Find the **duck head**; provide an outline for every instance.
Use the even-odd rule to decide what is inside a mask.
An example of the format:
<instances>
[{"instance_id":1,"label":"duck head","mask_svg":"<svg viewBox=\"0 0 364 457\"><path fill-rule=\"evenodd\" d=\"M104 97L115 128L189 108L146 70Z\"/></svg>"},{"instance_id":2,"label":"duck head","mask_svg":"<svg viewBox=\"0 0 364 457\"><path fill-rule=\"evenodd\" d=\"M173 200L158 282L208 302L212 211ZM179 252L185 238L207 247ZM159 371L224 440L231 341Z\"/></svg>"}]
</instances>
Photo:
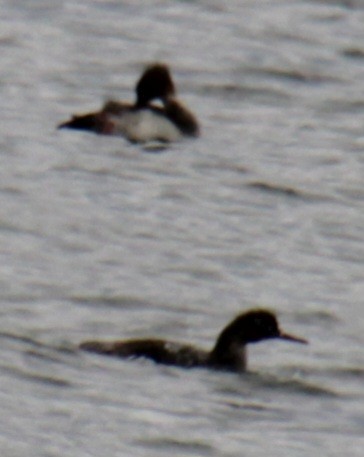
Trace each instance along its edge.
<instances>
[{"instance_id":1,"label":"duck head","mask_svg":"<svg viewBox=\"0 0 364 457\"><path fill-rule=\"evenodd\" d=\"M283 332L280 328L276 317L272 312L264 310L252 310L236 317L222 332L221 336L226 335L226 334L243 344L258 342L263 340L276 338L303 344L307 344L307 341L299 337Z\"/></svg>"},{"instance_id":2,"label":"duck head","mask_svg":"<svg viewBox=\"0 0 364 457\"><path fill-rule=\"evenodd\" d=\"M154 99L160 99L163 101L175 95L175 87L168 67L163 64L154 64L146 69L142 75L136 86L136 92L137 98L136 105L139 107L143 107L148 105L148 103Z\"/></svg>"}]
</instances>

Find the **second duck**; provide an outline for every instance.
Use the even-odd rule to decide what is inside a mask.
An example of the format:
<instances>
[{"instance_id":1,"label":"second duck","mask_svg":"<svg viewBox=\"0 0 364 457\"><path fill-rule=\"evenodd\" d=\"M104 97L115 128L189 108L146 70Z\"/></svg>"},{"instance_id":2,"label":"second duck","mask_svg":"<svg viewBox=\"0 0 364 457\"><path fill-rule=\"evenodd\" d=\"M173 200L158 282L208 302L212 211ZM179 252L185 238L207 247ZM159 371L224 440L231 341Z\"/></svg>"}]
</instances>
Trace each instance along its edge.
<instances>
[{"instance_id":1,"label":"second duck","mask_svg":"<svg viewBox=\"0 0 364 457\"><path fill-rule=\"evenodd\" d=\"M176 90L168 67L163 64L154 64L146 69L135 87L136 97L135 103L127 103L115 101L107 101L100 111L74 116L69 120L60 124L58 128L64 128L88 131L99 134L123 136L131 142L145 143L151 141L173 142L185 137L197 137L199 133L199 127L196 117L177 99ZM158 99L162 104L150 103Z\"/></svg>"}]
</instances>

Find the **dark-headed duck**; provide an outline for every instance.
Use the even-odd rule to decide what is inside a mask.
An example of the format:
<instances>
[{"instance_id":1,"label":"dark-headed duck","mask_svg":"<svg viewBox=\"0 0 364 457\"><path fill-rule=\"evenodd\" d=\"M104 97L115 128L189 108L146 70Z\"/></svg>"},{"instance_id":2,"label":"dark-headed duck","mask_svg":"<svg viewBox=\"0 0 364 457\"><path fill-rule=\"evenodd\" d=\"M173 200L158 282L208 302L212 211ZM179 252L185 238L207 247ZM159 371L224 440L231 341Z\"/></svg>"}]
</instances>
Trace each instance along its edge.
<instances>
[{"instance_id":1,"label":"dark-headed duck","mask_svg":"<svg viewBox=\"0 0 364 457\"><path fill-rule=\"evenodd\" d=\"M286 333L280 330L276 317L272 312L264 310L252 310L239 315L220 332L214 347L209 351L201 350L188 345L156 339L141 339L110 342L88 341L80 344L81 349L95 353L124 358L137 358L142 357L150 359L157 363L188 368L201 367L234 372L244 372L246 368L246 345L269 339L278 339L300 343L307 344L306 340Z\"/></svg>"},{"instance_id":2,"label":"dark-headed duck","mask_svg":"<svg viewBox=\"0 0 364 457\"><path fill-rule=\"evenodd\" d=\"M154 64L145 70L136 86L136 100L133 104L115 101L108 101L99 112L73 116L71 120L62 123L57 127L89 131L99 134L120 135L132 142L138 142L142 143L153 141L171 142L176 141L185 136L197 137L199 133L199 126L195 117L177 98L174 84L168 67L163 64ZM161 104L150 103L154 100L159 100Z\"/></svg>"}]
</instances>

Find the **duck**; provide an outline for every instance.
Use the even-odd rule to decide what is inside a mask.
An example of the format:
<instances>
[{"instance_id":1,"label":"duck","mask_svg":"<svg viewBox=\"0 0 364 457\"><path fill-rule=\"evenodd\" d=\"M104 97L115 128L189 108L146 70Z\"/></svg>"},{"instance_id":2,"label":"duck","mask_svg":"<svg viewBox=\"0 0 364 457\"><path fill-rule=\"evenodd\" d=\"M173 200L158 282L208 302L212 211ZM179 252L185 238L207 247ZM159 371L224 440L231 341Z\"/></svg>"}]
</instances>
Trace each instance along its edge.
<instances>
[{"instance_id":1,"label":"duck","mask_svg":"<svg viewBox=\"0 0 364 457\"><path fill-rule=\"evenodd\" d=\"M266 340L276 339L303 344L308 344L307 340L282 331L279 326L277 318L273 312L263 309L255 309L241 313L230 322L219 334L214 345L210 351L203 350L186 344L160 339L136 339L113 341L84 341L78 346L81 350L102 355L111 356L129 359L144 358L149 359L158 364L168 365L183 368L205 368L240 373L247 371L247 356L246 345Z\"/></svg>"},{"instance_id":2,"label":"duck","mask_svg":"<svg viewBox=\"0 0 364 457\"><path fill-rule=\"evenodd\" d=\"M134 103L121 102L112 100L106 102L100 111L77 115L73 115L71 119L58 125L58 129L72 129L93 132L97 134L122 136L133 143L144 143L155 141L167 143L180 140L184 137L198 137L200 130L197 119L188 108L183 105L176 95L176 89L168 66L161 63L155 63L145 69L135 87L136 98Z\"/></svg>"}]
</instances>

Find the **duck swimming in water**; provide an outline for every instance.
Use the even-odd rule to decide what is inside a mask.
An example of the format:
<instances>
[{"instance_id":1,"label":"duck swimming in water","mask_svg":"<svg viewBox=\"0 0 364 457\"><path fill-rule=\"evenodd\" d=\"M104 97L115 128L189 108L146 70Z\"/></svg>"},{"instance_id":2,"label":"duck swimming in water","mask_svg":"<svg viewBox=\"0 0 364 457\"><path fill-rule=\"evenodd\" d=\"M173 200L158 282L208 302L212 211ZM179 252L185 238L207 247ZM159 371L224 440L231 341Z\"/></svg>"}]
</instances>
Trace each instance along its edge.
<instances>
[{"instance_id":1,"label":"duck swimming in water","mask_svg":"<svg viewBox=\"0 0 364 457\"><path fill-rule=\"evenodd\" d=\"M71 120L62 123L57 127L64 130L64 128L89 131L99 134L112 135L120 135L132 142L143 143L153 141L171 142L176 141L185 136L190 137L197 137L199 133L199 125L193 114L177 99L175 87L168 67L163 64L154 64L145 70L136 86L136 100L134 104L115 101L108 101L99 112L95 112L73 116ZM159 100L161 104L150 103L154 100Z\"/></svg>"},{"instance_id":2,"label":"duck swimming in water","mask_svg":"<svg viewBox=\"0 0 364 457\"><path fill-rule=\"evenodd\" d=\"M156 339L140 339L110 342L88 341L80 344L80 349L104 355L126 358L137 358L142 357L150 359L157 363L188 368L202 367L233 372L244 372L247 366L246 357L246 345L269 339L279 339L299 343L307 344L306 340L286 333L280 330L276 317L272 312L264 310L252 310L239 315L223 329L211 351L200 350L188 345Z\"/></svg>"}]
</instances>

